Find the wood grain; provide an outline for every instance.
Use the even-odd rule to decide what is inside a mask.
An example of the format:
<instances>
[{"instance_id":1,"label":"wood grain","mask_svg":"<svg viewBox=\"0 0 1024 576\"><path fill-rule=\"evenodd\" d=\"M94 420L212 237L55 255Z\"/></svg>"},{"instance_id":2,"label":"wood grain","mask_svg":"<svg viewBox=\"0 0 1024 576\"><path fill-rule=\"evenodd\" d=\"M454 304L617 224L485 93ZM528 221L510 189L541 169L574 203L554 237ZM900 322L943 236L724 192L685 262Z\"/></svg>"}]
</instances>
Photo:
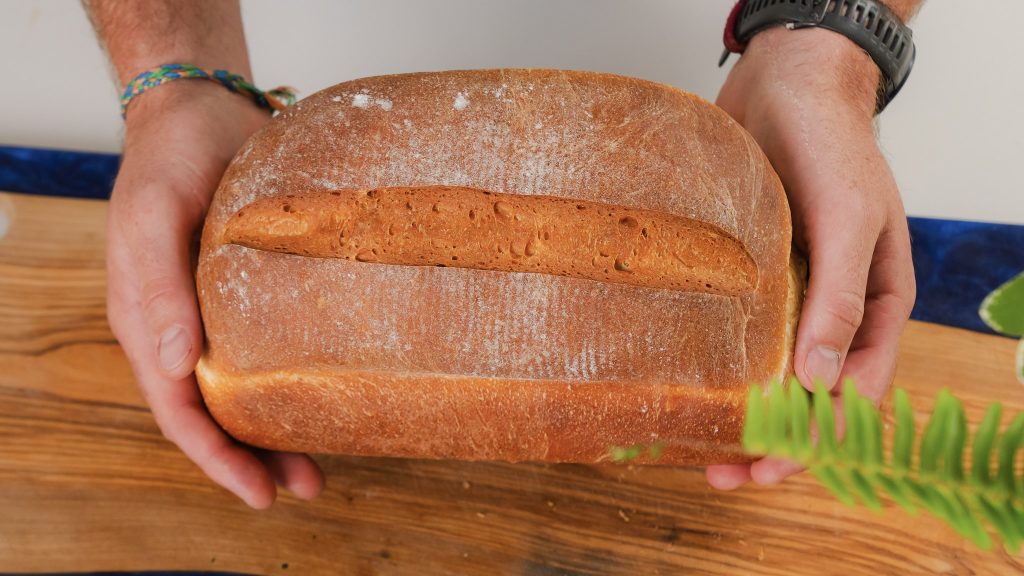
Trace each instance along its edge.
<instances>
[{"instance_id":1,"label":"wood grain","mask_svg":"<svg viewBox=\"0 0 1024 576\"><path fill-rule=\"evenodd\" d=\"M805 475L773 488L749 487L725 494L708 488L700 470L688 468L467 463L317 456L329 479L324 495L310 504L284 494L270 511L254 512L214 485L161 436L134 385L129 367L105 324L102 243L106 204L98 201L62 200L0 194L0 212L11 220L0 249L0 572L190 569L275 574L522 574L534 576L589 574L1002 574L1023 571L1024 556L981 552L930 517L913 518L890 505L884 514L845 508ZM963 399L975 423L988 402L1000 398L1011 412L1024 410L1024 392L1012 377L1013 340L913 322L904 336L897 384L910 390L918 410L928 409L938 389L946 385Z\"/></svg>"}]
</instances>

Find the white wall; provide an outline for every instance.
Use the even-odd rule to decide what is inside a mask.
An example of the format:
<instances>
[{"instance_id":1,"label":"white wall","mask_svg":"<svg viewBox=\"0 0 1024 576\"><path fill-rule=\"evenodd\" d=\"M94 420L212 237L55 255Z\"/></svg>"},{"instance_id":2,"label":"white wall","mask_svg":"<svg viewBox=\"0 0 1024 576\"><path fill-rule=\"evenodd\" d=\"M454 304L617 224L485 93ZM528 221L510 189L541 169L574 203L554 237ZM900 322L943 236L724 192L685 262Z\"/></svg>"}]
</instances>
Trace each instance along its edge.
<instances>
[{"instance_id":1,"label":"white wall","mask_svg":"<svg viewBox=\"0 0 1024 576\"><path fill-rule=\"evenodd\" d=\"M717 69L722 24L733 0L290 0L243 0L243 9L257 84L264 87L287 83L307 94L340 81L361 76L421 70L497 67L546 67L602 70L669 83L713 99L727 69ZM1024 86L1017 23L1024 21L1024 1L986 0L984 20L964 23L959 2L932 0L913 24L918 45L918 63L904 91L890 106L881 120L882 143L897 175L910 215L1024 223L1024 193L1018 180L1024 152ZM78 2L67 0L0 0L0 144L110 151L119 149L120 121L112 78Z\"/></svg>"}]
</instances>

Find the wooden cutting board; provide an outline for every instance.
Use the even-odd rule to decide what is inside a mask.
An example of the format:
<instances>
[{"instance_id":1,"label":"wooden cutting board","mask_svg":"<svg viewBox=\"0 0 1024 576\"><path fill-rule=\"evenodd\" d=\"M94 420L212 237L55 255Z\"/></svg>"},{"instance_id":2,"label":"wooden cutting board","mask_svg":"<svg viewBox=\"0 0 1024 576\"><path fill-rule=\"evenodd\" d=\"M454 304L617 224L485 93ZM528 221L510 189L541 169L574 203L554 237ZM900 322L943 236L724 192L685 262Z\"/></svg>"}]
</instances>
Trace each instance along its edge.
<instances>
[{"instance_id":1,"label":"wooden cutting board","mask_svg":"<svg viewBox=\"0 0 1024 576\"><path fill-rule=\"evenodd\" d=\"M1024 555L982 552L930 517L913 518L890 505L882 515L842 506L805 474L774 488L747 487L727 494L707 487L700 469L688 468L442 462L317 456L329 479L323 496L309 504L284 494L269 511L255 512L209 481L161 435L134 384L129 366L105 324L103 250L106 202L44 198L0 193L0 572L134 570L217 570L267 574L678 574L1003 574L1022 570ZM928 410L937 391L946 385L965 401L971 421L978 422L987 403L999 398L1011 412L1024 410L1024 391L1012 375L1014 341L913 321L903 337L897 385L909 389L919 411Z\"/></svg>"}]
</instances>

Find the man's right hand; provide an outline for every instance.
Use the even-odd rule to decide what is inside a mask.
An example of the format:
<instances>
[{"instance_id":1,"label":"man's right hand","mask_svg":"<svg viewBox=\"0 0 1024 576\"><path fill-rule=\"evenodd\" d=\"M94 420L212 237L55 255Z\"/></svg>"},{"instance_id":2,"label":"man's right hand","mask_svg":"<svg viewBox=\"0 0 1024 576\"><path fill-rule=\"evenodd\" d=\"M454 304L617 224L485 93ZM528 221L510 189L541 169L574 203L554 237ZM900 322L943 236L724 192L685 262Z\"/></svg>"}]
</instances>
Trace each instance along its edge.
<instances>
[{"instance_id":1,"label":"man's right hand","mask_svg":"<svg viewBox=\"0 0 1024 576\"><path fill-rule=\"evenodd\" d=\"M132 101L127 114L124 155L110 202L107 244L108 316L112 330L131 362L137 381L163 435L174 443L213 480L255 508L266 508L274 502L277 484L308 500L316 496L323 488L324 477L315 462L305 454L270 452L244 447L226 435L206 411L193 371L202 349L203 338L193 276L193 252L196 237L223 172L242 144L269 119L269 113L256 106L251 100L206 80L178 80L154 89Z\"/></svg>"}]
</instances>

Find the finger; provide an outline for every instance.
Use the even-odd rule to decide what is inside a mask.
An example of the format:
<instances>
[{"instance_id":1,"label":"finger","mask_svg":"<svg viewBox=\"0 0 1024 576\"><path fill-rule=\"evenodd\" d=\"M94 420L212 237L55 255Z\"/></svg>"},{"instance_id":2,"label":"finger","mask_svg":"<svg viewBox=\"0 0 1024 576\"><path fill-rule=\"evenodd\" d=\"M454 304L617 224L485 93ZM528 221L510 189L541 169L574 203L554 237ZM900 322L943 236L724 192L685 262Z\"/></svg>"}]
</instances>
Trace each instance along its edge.
<instances>
[{"instance_id":1,"label":"finger","mask_svg":"<svg viewBox=\"0 0 1024 576\"><path fill-rule=\"evenodd\" d=\"M318 465L308 455L296 453L263 451L262 450L255 453L270 473L276 484L290 491L300 498L310 500L318 496L324 487L324 476Z\"/></svg>"},{"instance_id":2,"label":"finger","mask_svg":"<svg viewBox=\"0 0 1024 576\"><path fill-rule=\"evenodd\" d=\"M868 284L864 320L852 344L843 371L843 378L852 378L859 391L878 405L893 381L895 374L900 338L911 312L916 294L912 259L910 253L909 236L905 229L905 222L901 222L881 236L876 250Z\"/></svg>"},{"instance_id":3,"label":"finger","mask_svg":"<svg viewBox=\"0 0 1024 576\"><path fill-rule=\"evenodd\" d=\"M215 482L238 496L252 508L264 509L273 504L276 494L273 478L259 459L224 433L211 418L202 403L194 377L190 377L176 382L164 382L173 385L160 392L148 394L153 398L151 405L155 417L165 436L173 442Z\"/></svg>"},{"instance_id":4,"label":"finger","mask_svg":"<svg viewBox=\"0 0 1024 576\"><path fill-rule=\"evenodd\" d=\"M843 371L843 379L849 378L853 380L859 392L870 399L877 406L888 390L895 376L900 337L907 318L893 297L875 298L869 297L866 304L865 317L862 328L850 349Z\"/></svg>"},{"instance_id":5,"label":"finger","mask_svg":"<svg viewBox=\"0 0 1024 576\"><path fill-rule=\"evenodd\" d=\"M741 486L751 480L750 464L719 464L717 465L709 465L706 470L706 478L709 484L713 487L720 490L732 490Z\"/></svg>"},{"instance_id":6,"label":"finger","mask_svg":"<svg viewBox=\"0 0 1024 576\"><path fill-rule=\"evenodd\" d=\"M799 463L781 457L765 457L751 464L751 476L753 481L760 485L774 485L789 477L804 471L806 467ZM833 394L832 409L836 436L841 439L844 435L845 423L845 417L842 407L842 398ZM809 432L813 445L817 446L819 439L819 431L816 423L812 423Z\"/></svg>"},{"instance_id":7,"label":"finger","mask_svg":"<svg viewBox=\"0 0 1024 576\"><path fill-rule=\"evenodd\" d=\"M751 464L750 469L751 479L756 483L763 486L776 484L788 477L805 470L803 466L795 462L783 458L765 457Z\"/></svg>"},{"instance_id":8,"label":"finger","mask_svg":"<svg viewBox=\"0 0 1024 576\"><path fill-rule=\"evenodd\" d=\"M112 329L130 359L141 390L162 433L173 442L215 482L235 494L253 508L266 508L273 503L276 491L273 480L263 464L250 452L237 444L220 429L205 410L195 378L191 376L181 379L169 378L156 368L155 349L149 345L147 326L142 313L140 292L135 283L124 281L126 271L133 263L127 250L115 247L108 251L109 280L109 304Z\"/></svg>"},{"instance_id":9,"label":"finger","mask_svg":"<svg viewBox=\"0 0 1024 576\"><path fill-rule=\"evenodd\" d=\"M198 226L202 215L199 209L177 198L168 190L126 190L122 187L114 193L130 197L116 199L118 215L112 217L112 226L120 226L120 230L110 234L123 243L132 256L130 278L138 284L140 306L148 332L139 335L140 340L146 342L154 349L154 363L167 378L182 379L192 372L200 355L202 346L200 322L192 272L190 251L194 232Z\"/></svg>"},{"instance_id":10,"label":"finger","mask_svg":"<svg viewBox=\"0 0 1024 576\"><path fill-rule=\"evenodd\" d=\"M831 216L808 224L806 232L810 259L810 278L805 302L798 329L794 368L801 382L808 390L813 390L815 381L819 379L828 389L832 389L838 380L844 359L863 318L865 294L871 257L878 232L869 224L858 222L855 218L837 219Z\"/></svg>"}]
</instances>

